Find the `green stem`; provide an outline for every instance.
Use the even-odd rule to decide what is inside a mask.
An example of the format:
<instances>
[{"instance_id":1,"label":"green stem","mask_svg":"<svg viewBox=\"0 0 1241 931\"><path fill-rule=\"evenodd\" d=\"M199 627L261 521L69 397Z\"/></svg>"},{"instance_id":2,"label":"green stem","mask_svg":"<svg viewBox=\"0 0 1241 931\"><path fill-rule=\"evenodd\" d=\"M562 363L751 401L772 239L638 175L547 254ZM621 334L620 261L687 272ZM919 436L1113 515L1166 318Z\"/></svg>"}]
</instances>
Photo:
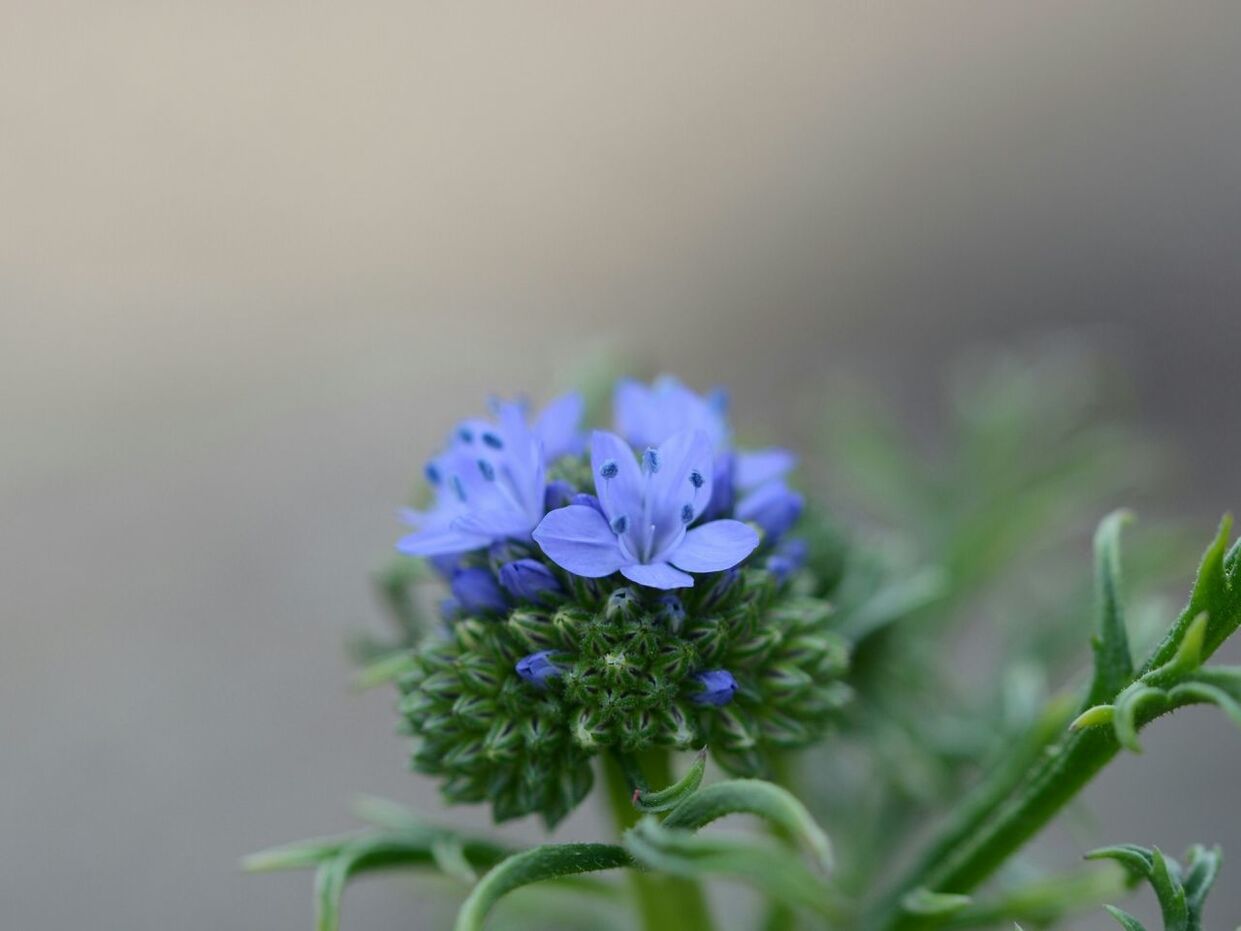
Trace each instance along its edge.
<instances>
[{"instance_id":1,"label":"green stem","mask_svg":"<svg viewBox=\"0 0 1241 931\"><path fill-rule=\"evenodd\" d=\"M701 887L692 879L655 875L635 868L629 873L644 931L666 931L673 928L683 928L687 931L711 931L713 924ZM634 825L641 816L632 803L634 772L626 773L634 764L627 760L625 768L616 760L608 756L602 762L611 813L619 835ZM666 751L660 750L641 755L642 769L652 786L662 787L672 783L669 755Z\"/></svg>"}]
</instances>

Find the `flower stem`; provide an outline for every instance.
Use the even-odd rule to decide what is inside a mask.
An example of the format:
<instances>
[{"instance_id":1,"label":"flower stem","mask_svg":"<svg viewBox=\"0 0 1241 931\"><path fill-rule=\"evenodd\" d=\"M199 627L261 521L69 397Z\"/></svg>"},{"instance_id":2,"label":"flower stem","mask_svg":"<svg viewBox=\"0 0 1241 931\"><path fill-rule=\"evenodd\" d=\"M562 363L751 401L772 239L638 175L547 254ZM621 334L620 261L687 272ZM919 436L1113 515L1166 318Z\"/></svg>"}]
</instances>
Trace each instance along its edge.
<instances>
[{"instance_id":1,"label":"flower stem","mask_svg":"<svg viewBox=\"0 0 1241 931\"><path fill-rule=\"evenodd\" d=\"M711 931L713 924L701 887L695 880L680 877L662 876L636 869L629 872L644 931L665 931L674 927L691 931ZM640 816L632 801L634 788L619 761L607 756L602 762L610 809L619 835L636 823ZM654 750L641 755L642 770L653 786L661 787L672 783L669 753L664 750Z\"/></svg>"}]
</instances>

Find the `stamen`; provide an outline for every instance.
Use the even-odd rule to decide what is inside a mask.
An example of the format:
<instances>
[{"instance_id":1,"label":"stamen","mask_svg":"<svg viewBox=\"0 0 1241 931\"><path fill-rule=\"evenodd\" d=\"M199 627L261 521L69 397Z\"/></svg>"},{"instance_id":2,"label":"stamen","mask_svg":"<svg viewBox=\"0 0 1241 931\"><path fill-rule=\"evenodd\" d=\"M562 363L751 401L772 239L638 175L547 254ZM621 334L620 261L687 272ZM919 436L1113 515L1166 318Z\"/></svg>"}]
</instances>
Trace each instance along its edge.
<instances>
[{"instance_id":1,"label":"stamen","mask_svg":"<svg viewBox=\"0 0 1241 931\"><path fill-rule=\"evenodd\" d=\"M454 474L452 478L452 483L454 491L461 502L465 502L467 498L465 488L459 475Z\"/></svg>"},{"instance_id":2,"label":"stamen","mask_svg":"<svg viewBox=\"0 0 1241 931\"><path fill-rule=\"evenodd\" d=\"M489 482L495 481L496 475L494 467L488 460L480 459L476 461L480 472L485 480Z\"/></svg>"},{"instance_id":3,"label":"stamen","mask_svg":"<svg viewBox=\"0 0 1241 931\"><path fill-rule=\"evenodd\" d=\"M643 462L646 469L649 473L653 474L658 472L660 467L660 460L658 450L652 447L648 447L643 454Z\"/></svg>"},{"instance_id":4,"label":"stamen","mask_svg":"<svg viewBox=\"0 0 1241 931\"><path fill-rule=\"evenodd\" d=\"M490 447L498 450L503 447L503 442L499 436L492 432L488 431L482 434L482 439L485 444Z\"/></svg>"},{"instance_id":5,"label":"stamen","mask_svg":"<svg viewBox=\"0 0 1241 931\"><path fill-rule=\"evenodd\" d=\"M681 510L681 519L683 523L688 524L693 520L694 516L693 507L689 504L684 504Z\"/></svg>"},{"instance_id":6,"label":"stamen","mask_svg":"<svg viewBox=\"0 0 1241 931\"><path fill-rule=\"evenodd\" d=\"M611 521L610 525L614 532L618 535L624 534L628 528L628 519L627 515L622 514L617 516Z\"/></svg>"},{"instance_id":7,"label":"stamen","mask_svg":"<svg viewBox=\"0 0 1241 931\"><path fill-rule=\"evenodd\" d=\"M701 472L695 469L690 472L689 479L695 489L699 489L703 487L705 480Z\"/></svg>"},{"instance_id":8,"label":"stamen","mask_svg":"<svg viewBox=\"0 0 1241 931\"><path fill-rule=\"evenodd\" d=\"M613 478L618 474L619 468L617 463L613 460L606 460L600 468L600 475L605 479L609 479Z\"/></svg>"},{"instance_id":9,"label":"stamen","mask_svg":"<svg viewBox=\"0 0 1241 931\"><path fill-rule=\"evenodd\" d=\"M428 462L424 468L424 474L428 482L434 486L438 486L442 480L442 475L438 466L433 462Z\"/></svg>"},{"instance_id":10,"label":"stamen","mask_svg":"<svg viewBox=\"0 0 1241 931\"><path fill-rule=\"evenodd\" d=\"M458 437L464 442L468 444L473 443L474 439L473 432L467 427L462 427L458 429Z\"/></svg>"}]
</instances>

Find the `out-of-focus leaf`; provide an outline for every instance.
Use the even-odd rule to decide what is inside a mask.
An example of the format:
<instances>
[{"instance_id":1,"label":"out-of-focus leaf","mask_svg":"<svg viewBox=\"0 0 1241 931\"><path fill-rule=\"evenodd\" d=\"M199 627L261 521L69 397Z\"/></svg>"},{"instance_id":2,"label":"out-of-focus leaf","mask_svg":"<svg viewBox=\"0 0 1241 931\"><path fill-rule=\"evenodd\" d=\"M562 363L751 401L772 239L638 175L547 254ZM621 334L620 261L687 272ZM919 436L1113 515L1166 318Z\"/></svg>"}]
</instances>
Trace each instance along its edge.
<instances>
[{"instance_id":1,"label":"out-of-focus leaf","mask_svg":"<svg viewBox=\"0 0 1241 931\"><path fill-rule=\"evenodd\" d=\"M637 862L650 869L690 878L729 876L746 881L764 893L780 901L808 908L827 915L839 914L840 904L833 890L818 876L808 870L801 860L788 849L761 838L703 835L668 827L648 815L624 835L623 844Z\"/></svg>"},{"instance_id":2,"label":"out-of-focus leaf","mask_svg":"<svg viewBox=\"0 0 1241 931\"><path fill-rule=\"evenodd\" d=\"M581 844L545 845L517 854L499 863L478 882L458 913L454 931L481 931L490 911L503 896L520 887L555 878L633 865L632 860L624 848L613 845L585 843Z\"/></svg>"},{"instance_id":3,"label":"out-of-focus leaf","mask_svg":"<svg viewBox=\"0 0 1241 931\"><path fill-rule=\"evenodd\" d=\"M1095 705L1113 698L1132 680L1134 671L1120 591L1121 584L1120 535L1123 527L1133 519L1126 511L1117 511L1105 518L1100 524L1095 536L1096 583L1099 618L1098 632L1093 641L1095 669L1087 704Z\"/></svg>"},{"instance_id":4,"label":"out-of-focus leaf","mask_svg":"<svg viewBox=\"0 0 1241 931\"><path fill-rule=\"evenodd\" d=\"M948 893L937 893L922 887L909 891L900 901L904 911L913 915L943 919L961 911L973 902L971 896Z\"/></svg>"}]
</instances>

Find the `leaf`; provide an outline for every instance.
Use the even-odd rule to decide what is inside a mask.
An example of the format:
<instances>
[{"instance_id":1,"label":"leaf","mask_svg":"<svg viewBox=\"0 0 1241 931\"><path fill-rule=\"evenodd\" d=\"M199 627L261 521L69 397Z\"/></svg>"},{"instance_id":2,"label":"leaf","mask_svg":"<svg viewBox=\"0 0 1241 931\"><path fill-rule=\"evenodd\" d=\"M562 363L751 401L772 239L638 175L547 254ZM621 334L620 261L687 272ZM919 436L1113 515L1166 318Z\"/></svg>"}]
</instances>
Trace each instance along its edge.
<instances>
[{"instance_id":1,"label":"leaf","mask_svg":"<svg viewBox=\"0 0 1241 931\"><path fill-rule=\"evenodd\" d=\"M473 885L479 878L466 857L463 844L460 838L449 836L440 836L431 843L430 852L435 865L444 873L468 885Z\"/></svg>"},{"instance_id":2,"label":"leaf","mask_svg":"<svg viewBox=\"0 0 1241 931\"><path fill-rule=\"evenodd\" d=\"M696 835L687 830L670 828L647 815L625 835L623 843L635 860L647 868L690 878L723 875L739 878L753 885L768 896L790 904L806 907L827 915L836 915L839 909L832 890L797 857L786 849L761 838Z\"/></svg>"},{"instance_id":3,"label":"leaf","mask_svg":"<svg viewBox=\"0 0 1241 931\"><path fill-rule=\"evenodd\" d=\"M664 827L695 830L729 814L740 813L753 814L765 819L804 845L815 858L823 871L831 871L833 857L829 839L802 803L784 788L764 780L740 779L717 783L700 790L687 798L665 818Z\"/></svg>"},{"instance_id":4,"label":"leaf","mask_svg":"<svg viewBox=\"0 0 1241 931\"><path fill-rule=\"evenodd\" d=\"M704 746L696 755L691 767L681 779L664 789L655 791L635 791L633 800L635 808L643 812L660 812L674 808L699 788L705 772L707 750Z\"/></svg>"},{"instance_id":5,"label":"leaf","mask_svg":"<svg viewBox=\"0 0 1241 931\"><path fill-rule=\"evenodd\" d=\"M1068 728L1072 731L1076 731L1089 727L1107 725L1113 722L1115 710L1112 704L1102 704L1088 708L1072 721Z\"/></svg>"},{"instance_id":6,"label":"leaf","mask_svg":"<svg viewBox=\"0 0 1241 931\"><path fill-rule=\"evenodd\" d=\"M1135 753L1141 753L1141 747L1137 737L1138 726L1136 720L1138 713L1145 707L1162 703L1167 704L1168 694L1163 690L1136 683L1122 692L1115 704L1112 724L1118 743Z\"/></svg>"},{"instance_id":7,"label":"leaf","mask_svg":"<svg viewBox=\"0 0 1241 931\"><path fill-rule=\"evenodd\" d=\"M1125 511L1116 511L1109 515L1100 523L1095 536L1096 587L1099 615L1099 631L1093 641L1095 660L1095 670L1087 705L1097 705L1114 697L1132 680L1134 671L1121 599L1120 535L1122 528L1132 521L1132 513Z\"/></svg>"},{"instance_id":8,"label":"leaf","mask_svg":"<svg viewBox=\"0 0 1241 931\"><path fill-rule=\"evenodd\" d=\"M1220 853L1218 848L1208 849L1197 844L1187 852L1188 867L1184 872L1176 861L1166 857L1158 848L1148 849L1132 845L1124 845L1093 851L1086 855L1088 859L1110 858L1122 862L1136 877L1146 879L1152 886L1161 910L1165 931L1201 931L1202 906L1219 869ZM1142 928L1130 915L1108 906L1109 910L1125 928Z\"/></svg>"},{"instance_id":9,"label":"leaf","mask_svg":"<svg viewBox=\"0 0 1241 931\"><path fill-rule=\"evenodd\" d=\"M1117 921L1125 931L1146 931L1145 927L1132 915L1118 908L1108 905L1103 906Z\"/></svg>"},{"instance_id":10,"label":"leaf","mask_svg":"<svg viewBox=\"0 0 1241 931\"><path fill-rule=\"evenodd\" d=\"M353 682L353 687L360 691L368 690L393 681L401 677L404 673L413 669L415 665L415 653L407 650L398 650L381 656L370 662L356 673Z\"/></svg>"},{"instance_id":11,"label":"leaf","mask_svg":"<svg viewBox=\"0 0 1241 931\"><path fill-rule=\"evenodd\" d=\"M920 916L943 918L951 915L969 906L973 901L970 896L950 893L937 893L920 886L906 894L901 901L902 908L907 913Z\"/></svg>"},{"instance_id":12,"label":"leaf","mask_svg":"<svg viewBox=\"0 0 1241 931\"><path fill-rule=\"evenodd\" d=\"M1095 849L1085 854L1084 859L1089 860L1112 859L1128 869L1135 879L1145 879L1149 877L1153 868L1153 856L1151 851L1136 845L1125 844Z\"/></svg>"},{"instance_id":13,"label":"leaf","mask_svg":"<svg viewBox=\"0 0 1241 931\"><path fill-rule=\"evenodd\" d=\"M887 582L863 602L843 611L837 631L855 643L937 600L947 592L949 587L948 577L941 568L927 567Z\"/></svg>"},{"instance_id":14,"label":"leaf","mask_svg":"<svg viewBox=\"0 0 1241 931\"><path fill-rule=\"evenodd\" d=\"M241 868L248 872L265 872L311 868L317 866L324 860L334 856L344 847L357 838L357 834L330 838L310 839L273 847L248 855L241 860Z\"/></svg>"},{"instance_id":15,"label":"leaf","mask_svg":"<svg viewBox=\"0 0 1241 931\"><path fill-rule=\"evenodd\" d=\"M493 867L477 884L458 912L454 931L481 931L489 912L502 897L520 887L554 878L633 865L630 854L620 846L592 843L577 844L545 845L513 855Z\"/></svg>"},{"instance_id":16,"label":"leaf","mask_svg":"<svg viewBox=\"0 0 1241 931\"><path fill-rule=\"evenodd\" d=\"M421 841L406 841L391 835L380 835L373 837L364 837L346 845L335 855L320 863L315 882L316 931L338 931L340 906L346 885L351 877L360 873L406 865L425 864L432 859L427 845Z\"/></svg>"}]
</instances>

